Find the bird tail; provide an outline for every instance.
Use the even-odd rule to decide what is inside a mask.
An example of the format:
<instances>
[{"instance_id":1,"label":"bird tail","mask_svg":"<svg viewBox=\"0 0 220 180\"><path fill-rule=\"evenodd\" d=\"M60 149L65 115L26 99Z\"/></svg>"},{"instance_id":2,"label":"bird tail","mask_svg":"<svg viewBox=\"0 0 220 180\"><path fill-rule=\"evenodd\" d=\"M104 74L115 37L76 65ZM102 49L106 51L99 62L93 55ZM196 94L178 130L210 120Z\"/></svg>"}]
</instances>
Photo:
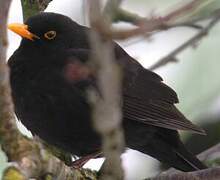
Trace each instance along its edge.
<instances>
[{"instance_id":1,"label":"bird tail","mask_svg":"<svg viewBox=\"0 0 220 180\"><path fill-rule=\"evenodd\" d=\"M164 163L165 163L179 170L187 172L199 170L208 168L205 165L190 152L185 148L184 144L181 142L178 143L178 146L172 146L166 142L155 138L155 139L149 142L148 143L144 148L139 149L140 151L153 157Z\"/></svg>"},{"instance_id":2,"label":"bird tail","mask_svg":"<svg viewBox=\"0 0 220 180\"><path fill-rule=\"evenodd\" d=\"M176 154L179 160L175 163L173 164L173 168L174 167L183 171L187 171L186 172L190 171L194 171L208 168L201 162L201 161L185 148L185 146L180 142L179 146L173 150ZM177 163L178 162L180 163Z\"/></svg>"}]
</instances>

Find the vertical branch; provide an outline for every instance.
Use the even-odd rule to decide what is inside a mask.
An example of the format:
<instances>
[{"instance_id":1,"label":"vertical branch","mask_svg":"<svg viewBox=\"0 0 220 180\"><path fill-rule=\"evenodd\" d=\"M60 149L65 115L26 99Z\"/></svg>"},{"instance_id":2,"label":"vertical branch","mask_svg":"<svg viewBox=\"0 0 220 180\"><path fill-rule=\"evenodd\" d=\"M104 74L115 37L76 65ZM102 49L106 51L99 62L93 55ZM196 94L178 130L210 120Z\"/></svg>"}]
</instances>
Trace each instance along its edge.
<instances>
[{"instance_id":1,"label":"vertical branch","mask_svg":"<svg viewBox=\"0 0 220 180\"><path fill-rule=\"evenodd\" d=\"M0 55L0 118L0 126L1 124L0 131L0 136L2 144L3 149L7 149L7 144L6 142L12 138L14 138L11 136L17 136L18 134L14 131L16 128L16 126L14 122L13 107L11 96L11 90L9 84L9 73L8 68L6 64L6 52L8 44L7 35L7 21L8 13L11 1L12 0L1 0L0 3Z\"/></svg>"},{"instance_id":2,"label":"vertical branch","mask_svg":"<svg viewBox=\"0 0 220 180\"><path fill-rule=\"evenodd\" d=\"M38 6L38 3L36 1L26 0L21 0L22 9L23 11L22 10L23 14L23 19L24 21L29 17L32 15L33 15L39 12L40 10Z\"/></svg>"},{"instance_id":3,"label":"vertical branch","mask_svg":"<svg viewBox=\"0 0 220 180\"><path fill-rule=\"evenodd\" d=\"M22 136L17 129L16 122L13 112L13 105L11 95L11 91L9 81L9 72L8 67L6 63L6 52L8 43L7 36L7 21L8 13L11 1L12 0L1 0L0 3L0 59L0 118L0 128L1 146L3 150L6 154L8 158L9 161L16 160L20 160L22 159L22 155L26 154L24 151L25 148L30 149L35 145L29 144L29 143L27 139L22 137ZM19 174L22 176L23 173ZM29 172L32 170L28 171Z\"/></svg>"},{"instance_id":4,"label":"vertical branch","mask_svg":"<svg viewBox=\"0 0 220 180\"><path fill-rule=\"evenodd\" d=\"M41 11L45 10L48 5L52 0L21 0L22 7L23 11L23 19L25 20L29 17L36 14Z\"/></svg>"},{"instance_id":5,"label":"vertical branch","mask_svg":"<svg viewBox=\"0 0 220 180\"><path fill-rule=\"evenodd\" d=\"M121 124L122 115L121 112L121 76L119 68L114 59L114 50L113 45L111 40L101 36L100 32L98 31L98 27L110 28L110 23L106 17L101 13L100 2L99 0L95 0L92 2L89 1L89 6L90 12L89 16L91 25L94 31L92 31L90 35L90 39L91 47L93 51L93 61L96 65L97 81L101 96L93 96L92 100L93 104L93 114L94 126L97 132L101 135L102 139L102 149L106 160L103 167L103 172L100 179L109 179L115 180L123 178L123 171L121 165L121 161L120 156L124 148L124 139Z\"/></svg>"}]
</instances>

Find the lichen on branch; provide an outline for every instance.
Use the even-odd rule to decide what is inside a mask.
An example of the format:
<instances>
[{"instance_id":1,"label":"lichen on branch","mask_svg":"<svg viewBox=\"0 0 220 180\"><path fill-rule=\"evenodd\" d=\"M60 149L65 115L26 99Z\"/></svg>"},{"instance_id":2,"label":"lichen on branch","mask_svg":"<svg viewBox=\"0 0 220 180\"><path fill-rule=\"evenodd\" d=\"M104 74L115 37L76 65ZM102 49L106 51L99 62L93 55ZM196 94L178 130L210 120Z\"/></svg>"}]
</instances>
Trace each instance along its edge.
<instances>
[{"instance_id":1,"label":"lichen on branch","mask_svg":"<svg viewBox=\"0 0 220 180\"><path fill-rule=\"evenodd\" d=\"M22 7L23 11L23 17L25 21L28 17L29 17L36 14L41 11L45 10L48 5L52 0L21 0Z\"/></svg>"}]
</instances>

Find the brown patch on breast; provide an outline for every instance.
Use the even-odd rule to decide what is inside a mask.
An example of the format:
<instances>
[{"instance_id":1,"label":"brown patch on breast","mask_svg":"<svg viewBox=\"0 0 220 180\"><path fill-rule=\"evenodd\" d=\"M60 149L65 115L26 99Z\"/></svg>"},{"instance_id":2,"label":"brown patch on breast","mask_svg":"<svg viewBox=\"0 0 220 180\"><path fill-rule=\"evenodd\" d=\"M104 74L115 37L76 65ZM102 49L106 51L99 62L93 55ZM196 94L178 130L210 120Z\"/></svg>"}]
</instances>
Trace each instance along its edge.
<instances>
[{"instance_id":1,"label":"brown patch on breast","mask_svg":"<svg viewBox=\"0 0 220 180\"><path fill-rule=\"evenodd\" d=\"M89 67L85 65L80 62L76 61L77 62L72 62L66 65L64 69L64 76L67 81L72 82L77 82L79 81L88 79L91 74L91 71Z\"/></svg>"}]
</instances>

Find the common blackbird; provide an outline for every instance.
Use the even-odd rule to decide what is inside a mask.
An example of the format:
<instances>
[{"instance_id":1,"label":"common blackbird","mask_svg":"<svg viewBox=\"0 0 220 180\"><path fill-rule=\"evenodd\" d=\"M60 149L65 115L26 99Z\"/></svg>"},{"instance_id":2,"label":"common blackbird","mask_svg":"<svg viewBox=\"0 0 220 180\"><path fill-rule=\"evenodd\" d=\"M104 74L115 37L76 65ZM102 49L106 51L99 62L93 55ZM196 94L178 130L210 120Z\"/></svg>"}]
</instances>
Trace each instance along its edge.
<instances>
[{"instance_id":1,"label":"common blackbird","mask_svg":"<svg viewBox=\"0 0 220 180\"><path fill-rule=\"evenodd\" d=\"M10 80L12 91L12 95L15 106L15 112L18 118L33 134L38 136L50 144L54 145L78 156L86 156L100 151L101 139L97 133L93 130L91 119L91 113L92 109L87 96L87 89L94 87L97 89L95 76L89 65L91 50L88 35L91 30L78 24L67 17L56 13L41 13L31 17L24 24L10 24L8 28L23 37L20 46L9 59L8 64L10 68ZM163 83L160 76L146 69L130 56L116 43L112 42L114 46L115 56L117 62L121 67L123 74L123 90L122 94L123 100L122 106L123 116L123 125L127 147L149 155L182 171L191 171L206 168L202 163L185 148L179 137L177 130L186 130L200 134L206 134L203 130L190 122L184 116L174 105L178 100L176 92Z\"/></svg>"}]
</instances>

